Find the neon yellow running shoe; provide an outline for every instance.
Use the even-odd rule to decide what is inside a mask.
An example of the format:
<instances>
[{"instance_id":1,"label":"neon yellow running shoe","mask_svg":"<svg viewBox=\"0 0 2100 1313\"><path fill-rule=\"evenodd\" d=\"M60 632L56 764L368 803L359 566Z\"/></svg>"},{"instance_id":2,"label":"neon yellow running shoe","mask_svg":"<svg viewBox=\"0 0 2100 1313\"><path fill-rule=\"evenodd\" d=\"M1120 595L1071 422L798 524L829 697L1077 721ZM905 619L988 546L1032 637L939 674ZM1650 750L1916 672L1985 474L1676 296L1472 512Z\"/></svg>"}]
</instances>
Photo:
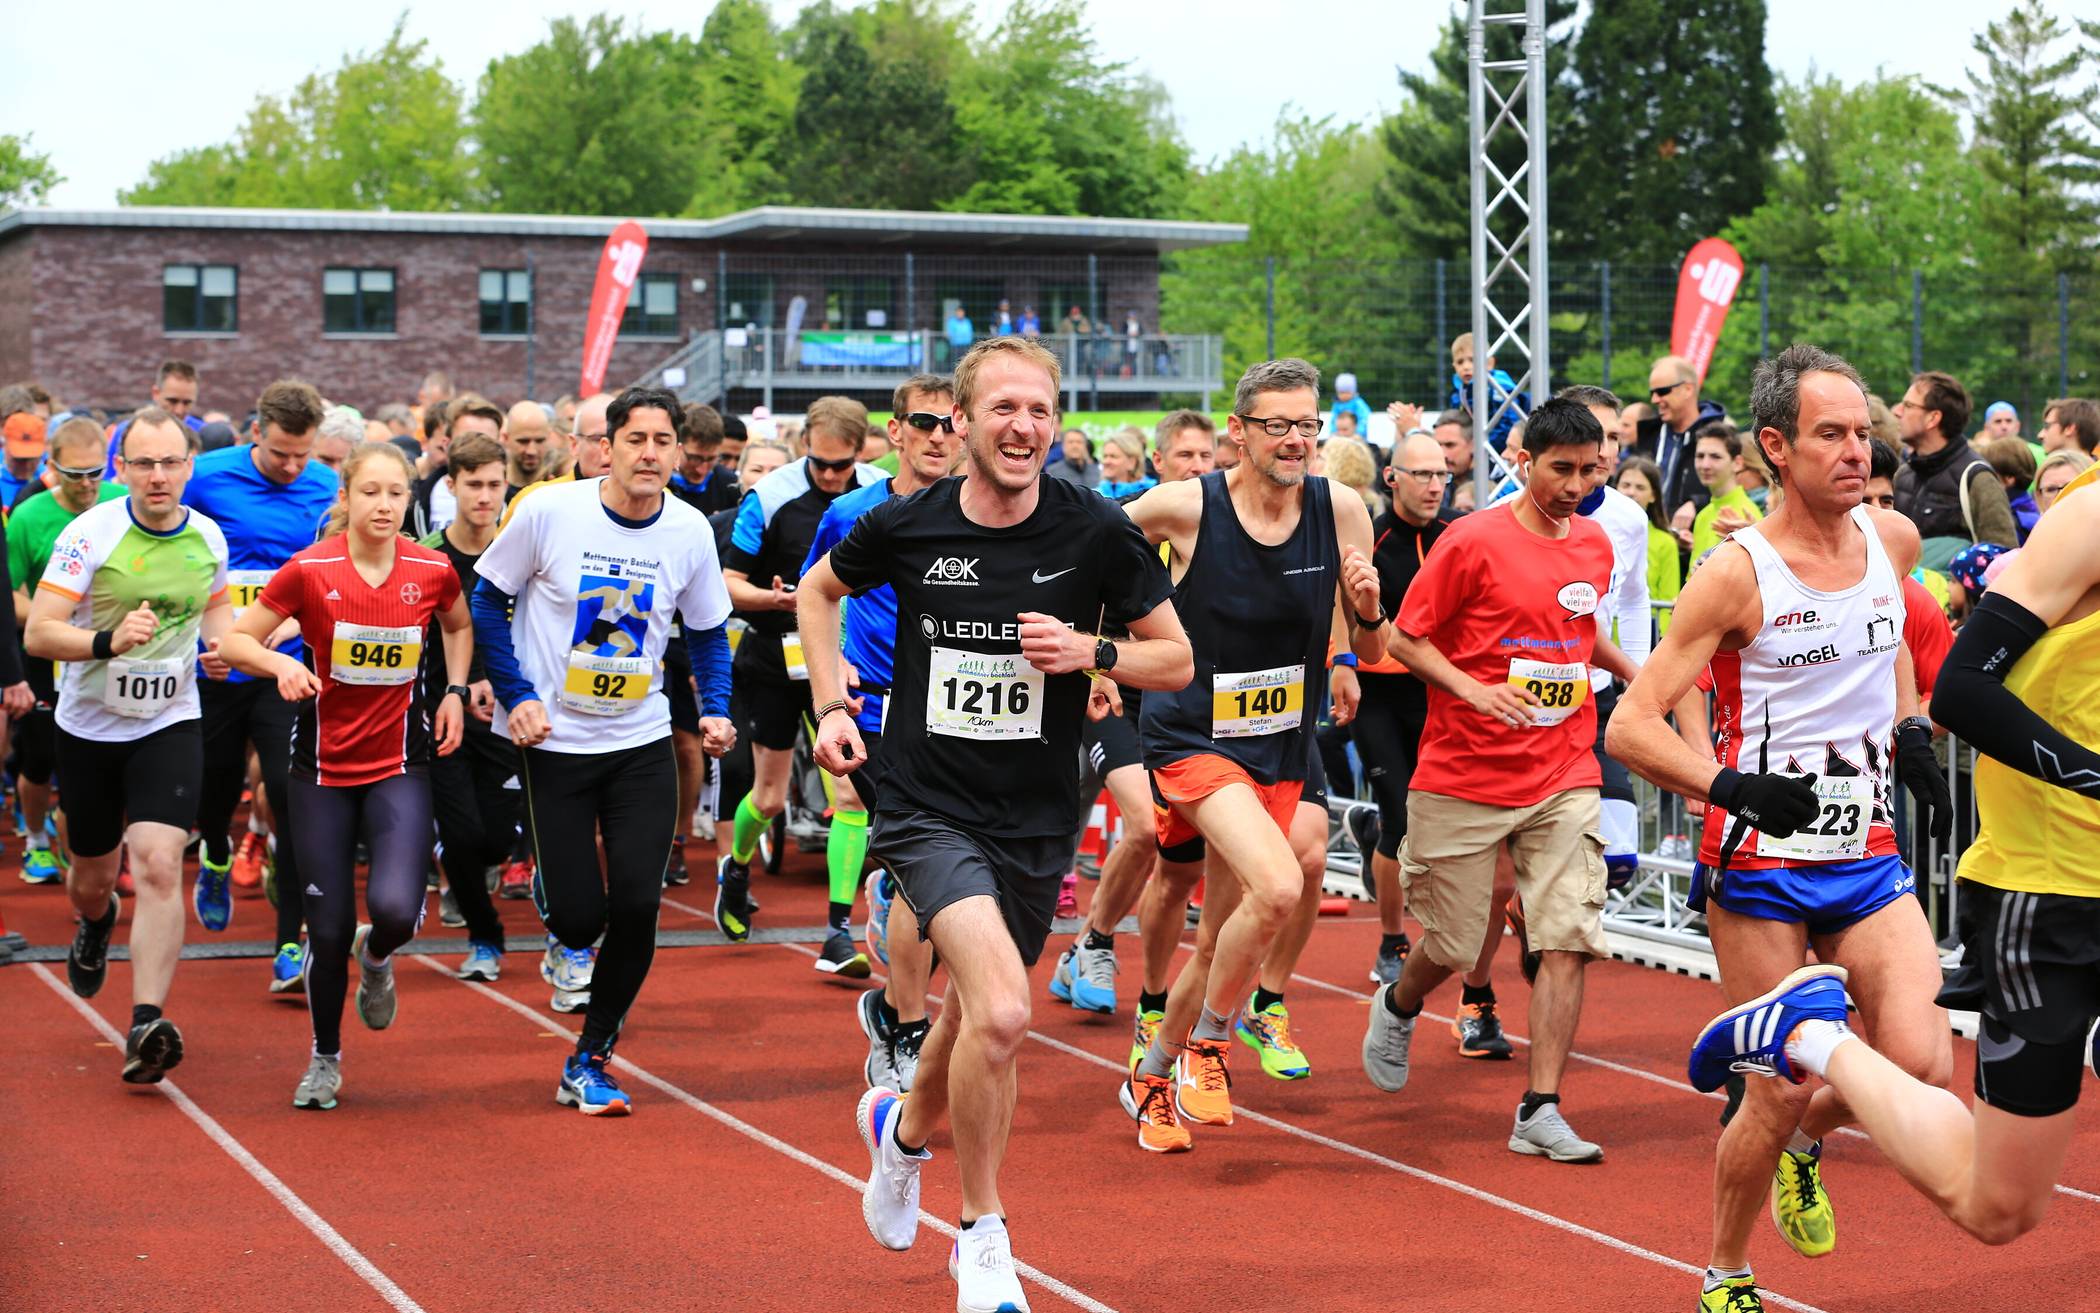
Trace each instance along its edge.
<instances>
[{"instance_id":1,"label":"neon yellow running shoe","mask_svg":"<svg viewBox=\"0 0 2100 1313\"><path fill-rule=\"evenodd\" d=\"M1310 1075L1309 1060L1291 1040L1287 1007L1279 1001L1256 1012L1251 1000L1236 1028L1237 1037L1255 1050L1265 1073L1280 1080L1301 1080Z\"/></svg>"},{"instance_id":2,"label":"neon yellow running shoe","mask_svg":"<svg viewBox=\"0 0 2100 1313\"><path fill-rule=\"evenodd\" d=\"M1833 1207L1820 1179L1820 1149L1820 1142L1808 1153L1782 1150L1771 1189L1771 1211L1776 1227L1789 1245L1802 1256L1812 1258L1829 1255L1835 1247L1835 1223Z\"/></svg>"},{"instance_id":3,"label":"neon yellow running shoe","mask_svg":"<svg viewBox=\"0 0 2100 1313\"><path fill-rule=\"evenodd\" d=\"M1163 1020L1163 1012L1140 1008L1136 1015L1133 1043L1129 1061L1129 1070L1134 1073L1142 1061Z\"/></svg>"},{"instance_id":4,"label":"neon yellow running shoe","mask_svg":"<svg viewBox=\"0 0 2100 1313\"><path fill-rule=\"evenodd\" d=\"M1753 1277L1746 1276L1731 1279L1715 1289L1703 1291L1698 1307L1701 1313L1763 1313L1763 1305Z\"/></svg>"}]
</instances>

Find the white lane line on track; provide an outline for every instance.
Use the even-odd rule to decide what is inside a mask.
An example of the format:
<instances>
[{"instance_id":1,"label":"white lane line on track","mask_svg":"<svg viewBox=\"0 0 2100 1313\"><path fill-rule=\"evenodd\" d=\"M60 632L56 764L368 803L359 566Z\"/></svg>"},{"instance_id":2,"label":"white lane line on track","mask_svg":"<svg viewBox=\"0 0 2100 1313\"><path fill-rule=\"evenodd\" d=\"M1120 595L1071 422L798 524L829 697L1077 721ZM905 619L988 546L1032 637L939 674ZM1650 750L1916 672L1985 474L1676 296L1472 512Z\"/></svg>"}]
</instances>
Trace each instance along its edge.
<instances>
[{"instance_id":1,"label":"white lane line on track","mask_svg":"<svg viewBox=\"0 0 2100 1313\"><path fill-rule=\"evenodd\" d=\"M865 1181L745 1121L617 1055L613 1063L625 1073L695 1111L861 1194L866 1190ZM1016 1260L1016 1272L1066 1301L1092 1313L1118 1313L1111 1306L1030 1265ZM481 983L460 982L506 1008L550 1030L573 1036L578 1034L562 1022ZM956 1227L922 1210L919 1221L952 1240L959 1234ZM451 980L452 969L425 955L413 955L414 960Z\"/></svg>"},{"instance_id":2,"label":"white lane line on track","mask_svg":"<svg viewBox=\"0 0 2100 1313\"><path fill-rule=\"evenodd\" d=\"M397 1313L424 1313L422 1307L380 1270L174 1083L165 1079L155 1087L361 1279L371 1286ZM122 1052L128 1040L41 963L32 963L29 969L85 1018L100 1035Z\"/></svg>"},{"instance_id":3,"label":"white lane line on track","mask_svg":"<svg viewBox=\"0 0 2100 1313\"><path fill-rule=\"evenodd\" d=\"M1571 1050L1568 1055L1569 1059L1655 1083L1706 1099L1725 1100L1725 1093L1702 1094L1692 1085L1660 1074ZM1294 972L1291 980L1367 1003L1375 996L1351 988ZM2100 1203L2100 1196L2059 1183L2054 1186L2055 1193L2089 1202ZM1871 1142L1871 1137L1854 1125L1837 1127L1836 1134ZM1530 1040L1505 1028L1504 1035L1515 1044L1529 1046ZM1425 1008L1423 1018L1448 1025L1453 1018L1428 1012ZM1191 947L1185 939L1178 947L1186 951Z\"/></svg>"},{"instance_id":4,"label":"white lane line on track","mask_svg":"<svg viewBox=\"0 0 2100 1313\"><path fill-rule=\"evenodd\" d=\"M1618 1252L1691 1276L1704 1277L1704 1266L1692 1265L1611 1235L1358 1146L1236 1105L1234 1117L1245 1119L1345 1155L1447 1189L1562 1232L1593 1241ZM1127 1077L1127 1069L1121 1064L1031 1029L1028 1037L1047 1047ZM1805 1313L1826 1313L1817 1306L1776 1294L1760 1286L1760 1294L1771 1304ZM711 920L707 913L667 898L664 904ZM814 957L817 951L795 944L770 945ZM929 1002L939 1003L938 997L929 993ZM1329 987L1341 992L1350 992L1337 985Z\"/></svg>"}]
</instances>

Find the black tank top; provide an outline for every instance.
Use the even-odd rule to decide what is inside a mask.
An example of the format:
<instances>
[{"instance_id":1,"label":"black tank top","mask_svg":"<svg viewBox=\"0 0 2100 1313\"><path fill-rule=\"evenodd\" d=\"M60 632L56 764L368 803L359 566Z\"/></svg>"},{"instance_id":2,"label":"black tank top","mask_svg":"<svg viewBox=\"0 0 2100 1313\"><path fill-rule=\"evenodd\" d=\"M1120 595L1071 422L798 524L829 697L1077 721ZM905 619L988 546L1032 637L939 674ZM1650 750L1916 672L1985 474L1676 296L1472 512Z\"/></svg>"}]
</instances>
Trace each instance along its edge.
<instances>
[{"instance_id":1,"label":"black tank top","mask_svg":"<svg viewBox=\"0 0 2100 1313\"><path fill-rule=\"evenodd\" d=\"M1146 693L1139 728L1145 765L1152 769L1195 754L1225 755L1262 785L1306 778L1311 732L1325 696L1327 651L1339 574L1339 554L1327 480L1306 478L1299 522L1291 538L1274 547L1257 542L1243 529L1228 492L1225 471L1201 477L1203 505L1194 555L1175 591L1176 610L1193 646L1195 677L1182 691Z\"/></svg>"}]
</instances>

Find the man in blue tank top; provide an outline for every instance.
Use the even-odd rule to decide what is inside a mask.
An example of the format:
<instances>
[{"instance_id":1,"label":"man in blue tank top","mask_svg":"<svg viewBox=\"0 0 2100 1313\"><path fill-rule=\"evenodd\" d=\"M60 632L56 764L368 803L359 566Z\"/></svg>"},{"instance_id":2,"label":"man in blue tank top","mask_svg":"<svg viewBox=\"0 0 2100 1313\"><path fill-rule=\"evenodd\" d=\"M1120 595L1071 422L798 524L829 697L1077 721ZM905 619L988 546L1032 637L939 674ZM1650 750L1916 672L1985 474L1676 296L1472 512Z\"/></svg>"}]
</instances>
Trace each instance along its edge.
<instances>
[{"instance_id":1,"label":"man in blue tank top","mask_svg":"<svg viewBox=\"0 0 2100 1313\"><path fill-rule=\"evenodd\" d=\"M1326 479L1306 477L1320 428L1318 370L1302 360L1282 359L1254 365L1239 381L1227 435L1245 454L1237 469L1151 490L1128 508L1132 519L1153 543L1169 543L1176 606L1195 652L1195 678L1184 690L1145 697L1139 736L1156 795L1162 865L1150 896L1178 909L1201 874L1206 844L1229 856L1233 878L1208 887L1194 956L1173 985L1158 1031L1122 1089L1123 1107L1139 1123L1139 1146L1156 1153L1186 1150L1191 1140L1181 1118L1225 1126L1232 1120L1226 1065L1236 1013L1271 942L1300 902L1305 877L1288 837L1307 774L1311 727L1324 695L1331 620L1338 600L1353 621L1351 644L1365 660L1383 653L1383 617L1373 570L1361 592L1342 593L1342 563L1352 554L1368 559L1372 546L1370 517L1359 497L1331 497Z\"/></svg>"}]
</instances>

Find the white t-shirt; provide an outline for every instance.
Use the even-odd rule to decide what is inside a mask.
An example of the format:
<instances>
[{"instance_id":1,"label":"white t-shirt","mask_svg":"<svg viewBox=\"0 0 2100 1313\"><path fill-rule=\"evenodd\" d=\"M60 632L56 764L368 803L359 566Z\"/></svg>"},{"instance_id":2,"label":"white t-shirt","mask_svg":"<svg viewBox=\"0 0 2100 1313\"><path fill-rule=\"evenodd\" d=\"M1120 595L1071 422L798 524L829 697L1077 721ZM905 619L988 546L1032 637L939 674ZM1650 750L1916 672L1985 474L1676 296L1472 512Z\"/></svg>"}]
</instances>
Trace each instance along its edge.
<instances>
[{"instance_id":1,"label":"white t-shirt","mask_svg":"<svg viewBox=\"0 0 2100 1313\"><path fill-rule=\"evenodd\" d=\"M731 608L709 524L701 513L666 493L659 516L639 528L617 521L600 500L601 478L547 486L526 499L476 564L480 577L516 599L511 634L520 669L545 706L551 734L540 746L561 753L603 754L659 740L670 733L668 699L664 696L662 658L675 613L682 613L688 629L697 632L723 625ZM497 731L508 736L507 707L494 719Z\"/></svg>"},{"instance_id":2,"label":"white t-shirt","mask_svg":"<svg viewBox=\"0 0 2100 1313\"><path fill-rule=\"evenodd\" d=\"M1643 508L1631 498L1607 484L1603 503L1589 517L1605 530L1613 546L1614 569L1610 596L1600 603L1599 612L1610 619L1603 631L1637 665L1644 665L1652 649L1652 618L1647 573L1648 518ZM1612 677L1600 667L1592 667L1592 685L1598 691L1608 686Z\"/></svg>"}]
</instances>

